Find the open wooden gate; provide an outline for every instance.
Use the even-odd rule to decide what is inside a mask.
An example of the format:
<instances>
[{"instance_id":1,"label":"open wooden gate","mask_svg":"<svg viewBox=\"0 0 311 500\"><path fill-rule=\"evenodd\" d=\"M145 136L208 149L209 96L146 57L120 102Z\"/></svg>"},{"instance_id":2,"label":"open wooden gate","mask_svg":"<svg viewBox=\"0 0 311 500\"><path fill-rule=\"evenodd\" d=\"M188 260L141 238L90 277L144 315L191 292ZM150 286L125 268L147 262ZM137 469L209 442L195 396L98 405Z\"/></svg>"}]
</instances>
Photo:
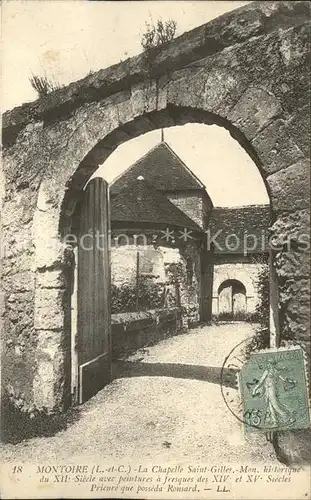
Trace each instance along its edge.
<instances>
[{"instance_id":1,"label":"open wooden gate","mask_svg":"<svg viewBox=\"0 0 311 500\"><path fill-rule=\"evenodd\" d=\"M94 178L89 183L84 191L81 205L79 235L78 254L77 329L78 385L78 402L82 403L87 400L111 381L111 333L110 300L110 262L108 236L109 224L109 213L108 184L101 178Z\"/></svg>"}]
</instances>

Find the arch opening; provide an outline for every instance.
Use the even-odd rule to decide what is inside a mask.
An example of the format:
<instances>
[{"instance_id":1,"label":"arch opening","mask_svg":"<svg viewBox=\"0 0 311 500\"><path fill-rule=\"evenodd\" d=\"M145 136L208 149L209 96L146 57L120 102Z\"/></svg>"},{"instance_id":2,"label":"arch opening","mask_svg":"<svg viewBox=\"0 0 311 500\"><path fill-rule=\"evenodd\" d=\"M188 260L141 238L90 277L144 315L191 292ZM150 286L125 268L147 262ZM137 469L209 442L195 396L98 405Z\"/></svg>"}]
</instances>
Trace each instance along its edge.
<instances>
[{"instance_id":1,"label":"arch opening","mask_svg":"<svg viewBox=\"0 0 311 500\"><path fill-rule=\"evenodd\" d=\"M210 256L205 259L205 263L201 266L199 279L197 281L198 268L199 266L192 257L186 258L186 266L185 270L186 280L186 286L192 291L187 296L191 301L197 292L198 297L199 311L196 317L204 321L210 321L212 314L213 267L220 265L220 259L216 262L212 261ZM98 172L105 173L105 162L93 172L94 167L87 164L91 162L90 158L96 154L98 163L102 161L103 154L107 154L106 160L114 155L116 150L121 143L119 134L124 132L124 127L122 127L97 144L90 153L88 153L71 179L72 186L78 181L82 184L80 193L71 187L67 195L67 201L71 192L78 201L90 179L98 177ZM247 297L246 286L236 278L220 285L218 292L218 319L233 320L245 320L248 310L248 304L253 300L252 296ZM173 113L174 121L161 113L161 129L168 127L170 130L188 124L198 123L198 110L194 110L194 116L190 116L190 110L186 108L184 116L181 111ZM209 113L200 112L200 123L204 128L212 124L217 126L221 123L222 127L230 131L230 141L236 141L239 136L238 144L243 147L247 141L239 132L234 132L227 122L217 118ZM79 210L63 210L66 203L66 197L64 198L62 213L63 217L60 221L61 232L68 231L70 227L79 227ZM137 263L143 259L136 257L137 252L133 246L133 255L126 254L127 266L122 266L122 273L126 273L127 269L131 269L132 275L137 277ZM129 143L132 136L137 137L137 129L131 130L134 123L138 124L137 120L127 125L126 129L128 134L126 138L122 135L124 142ZM117 263L112 262L113 275L112 282L118 277ZM121 240L116 253L123 255L124 250L119 247L123 246ZM252 168L260 170L251 157L252 163ZM123 235L123 242L126 247L127 234ZM82 183L80 175L82 171L84 178L84 184ZM262 172L260 172L261 178L266 187ZM117 256L115 261L119 262L121 256ZM248 151L242 150L249 156L250 145ZM76 218L74 224L69 222ZM146 123L143 119L142 126ZM153 128L160 131L159 127ZM116 250L112 247L112 253ZM66 216L68 220L64 223ZM121 226L123 232L125 227ZM134 228L130 228L132 233ZM200 259L204 260L200 254ZM143 274L143 269L139 271ZM194 291L196 285L198 289Z\"/></svg>"},{"instance_id":2,"label":"arch opening","mask_svg":"<svg viewBox=\"0 0 311 500\"><path fill-rule=\"evenodd\" d=\"M247 310L247 300L246 289L243 283L237 280L225 280L220 286L218 290L218 318L221 320L244 320L246 316Z\"/></svg>"},{"instance_id":3,"label":"arch opening","mask_svg":"<svg viewBox=\"0 0 311 500\"><path fill-rule=\"evenodd\" d=\"M230 279L226 280L222 283L221 284L218 289L218 294L220 294L223 290L225 288L231 287L232 289L232 293L235 294L241 293L242 294L246 295L246 288L244 284L240 281L235 279Z\"/></svg>"},{"instance_id":4,"label":"arch opening","mask_svg":"<svg viewBox=\"0 0 311 500\"><path fill-rule=\"evenodd\" d=\"M102 139L98 140L75 167L71 167L65 187L64 195L61 203L58 230L59 235L63 236L70 231L72 215L75 211L76 205L87 183L97 171L100 165L104 165L106 161L120 145L126 142L152 131L181 126L187 124L194 124L215 125L227 130L234 141L236 141L247 154L257 167L263 181L272 210L273 204L270 187L267 181L264 165L255 149L242 130L223 116L199 108L179 106L168 104L164 110L144 114L124 124L119 125ZM273 223L273 213L271 209L271 220Z\"/></svg>"}]
</instances>

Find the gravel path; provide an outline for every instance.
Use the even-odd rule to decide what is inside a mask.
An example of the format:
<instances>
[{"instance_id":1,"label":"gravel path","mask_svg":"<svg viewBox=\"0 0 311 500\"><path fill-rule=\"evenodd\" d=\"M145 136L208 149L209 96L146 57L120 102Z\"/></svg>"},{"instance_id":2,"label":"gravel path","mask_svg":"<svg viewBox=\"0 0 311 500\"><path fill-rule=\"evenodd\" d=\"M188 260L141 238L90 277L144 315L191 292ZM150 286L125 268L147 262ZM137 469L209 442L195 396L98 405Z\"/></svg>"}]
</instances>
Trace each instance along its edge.
<instances>
[{"instance_id":1,"label":"gravel path","mask_svg":"<svg viewBox=\"0 0 311 500\"><path fill-rule=\"evenodd\" d=\"M220 369L225 357L235 345L253 332L253 327L247 324L239 323L203 327L166 340L150 348L140 351L115 367L117 378L88 402L81 407L78 420L67 429L49 438L36 438L14 445L3 445L0 454L0 460L39 461L67 460L74 458L88 459L92 457L120 460L124 457L128 460L159 463L179 461L187 462L244 463L254 462L277 463L273 448L261 434L253 434L246 440L240 423L226 408L220 389ZM236 388L227 388L231 396L236 399Z\"/></svg>"}]
</instances>

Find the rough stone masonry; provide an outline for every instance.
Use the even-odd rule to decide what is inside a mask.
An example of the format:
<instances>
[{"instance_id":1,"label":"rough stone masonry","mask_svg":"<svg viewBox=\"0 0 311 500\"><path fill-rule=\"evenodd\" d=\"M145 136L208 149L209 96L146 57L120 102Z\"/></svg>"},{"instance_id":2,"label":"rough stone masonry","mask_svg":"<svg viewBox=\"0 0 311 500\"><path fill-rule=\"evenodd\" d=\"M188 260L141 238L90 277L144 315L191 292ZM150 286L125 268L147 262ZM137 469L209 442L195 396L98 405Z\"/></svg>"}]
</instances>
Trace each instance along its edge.
<instances>
[{"instance_id":1,"label":"rough stone masonry","mask_svg":"<svg viewBox=\"0 0 311 500\"><path fill-rule=\"evenodd\" d=\"M162 47L102 70L34 102L25 104L5 113L3 117L3 171L4 179L2 225L4 242L3 273L3 320L1 369L2 392L24 417L35 411L49 412L66 408L70 400L70 288L73 260L72 250L62 243L62 236L70 231L71 216L84 184L96 169L121 142L156 128L183 124L189 122L214 123L227 128L256 162L269 191L273 223L271 229L281 248L273 257L278 281L281 342L299 342L310 355L310 303L309 252L300 250L296 245L299 234L308 234L310 201L309 178L310 113L309 102L309 3L297 2L255 2L220 17L183 35ZM297 444L303 434L296 432L279 437L279 445L285 451L289 439ZM301 458L303 447L298 444L292 459ZM292 239L291 251L284 244L284 237Z\"/></svg>"}]
</instances>

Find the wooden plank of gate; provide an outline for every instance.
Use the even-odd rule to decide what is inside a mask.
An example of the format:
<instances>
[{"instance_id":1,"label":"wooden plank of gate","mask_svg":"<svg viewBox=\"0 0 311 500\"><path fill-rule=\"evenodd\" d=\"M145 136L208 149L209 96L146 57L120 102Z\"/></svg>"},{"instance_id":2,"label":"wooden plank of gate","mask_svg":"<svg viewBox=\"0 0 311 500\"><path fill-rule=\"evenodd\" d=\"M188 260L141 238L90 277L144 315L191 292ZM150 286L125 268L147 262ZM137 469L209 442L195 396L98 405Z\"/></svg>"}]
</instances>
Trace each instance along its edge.
<instances>
[{"instance_id":1,"label":"wooden plank of gate","mask_svg":"<svg viewBox=\"0 0 311 500\"><path fill-rule=\"evenodd\" d=\"M91 180L85 191L84 201L81 214L80 238L89 233L92 239L87 238L87 245L84 250L79 244L78 297L79 337L81 341L79 345L79 403L88 399L109 382L111 378L110 293L110 271L108 231L109 227L108 184L99 177Z\"/></svg>"}]
</instances>

